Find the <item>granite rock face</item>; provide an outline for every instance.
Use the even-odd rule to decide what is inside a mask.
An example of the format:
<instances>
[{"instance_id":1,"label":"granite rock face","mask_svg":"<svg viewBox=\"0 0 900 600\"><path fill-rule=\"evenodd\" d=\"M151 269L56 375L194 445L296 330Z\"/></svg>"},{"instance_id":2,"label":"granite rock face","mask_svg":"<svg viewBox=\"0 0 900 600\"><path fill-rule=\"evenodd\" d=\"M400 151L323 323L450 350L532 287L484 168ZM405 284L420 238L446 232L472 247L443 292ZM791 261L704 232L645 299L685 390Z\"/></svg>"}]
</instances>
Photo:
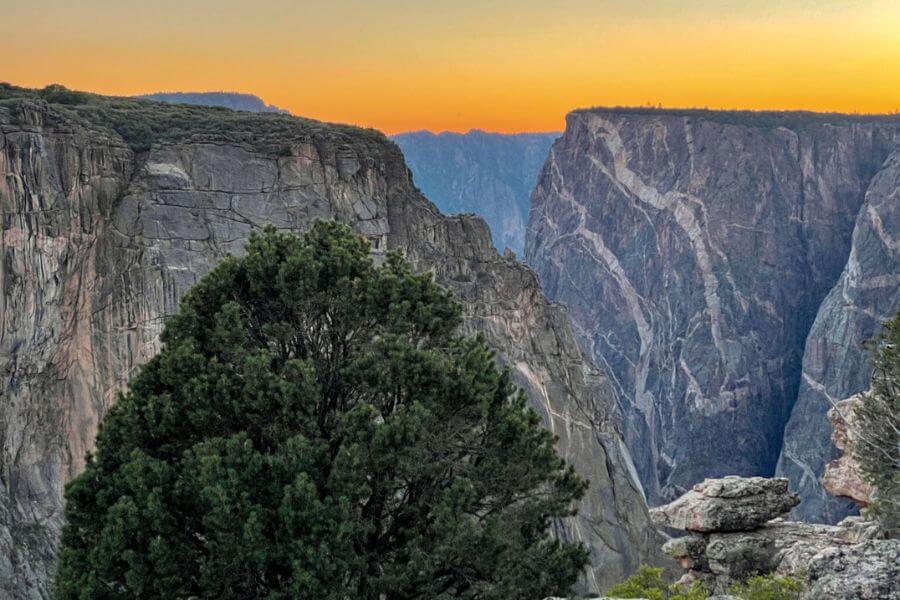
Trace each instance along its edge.
<instances>
[{"instance_id":1,"label":"granite rock face","mask_svg":"<svg viewBox=\"0 0 900 600\"><path fill-rule=\"evenodd\" d=\"M446 132L438 134L422 131L396 135L391 138L401 147L416 182L424 194L446 214L473 213L483 217L490 227L496 247L501 251L507 247L522 256L530 206L530 195L551 145L560 133L499 134L473 130L463 134Z\"/></svg>"},{"instance_id":2,"label":"granite rock face","mask_svg":"<svg viewBox=\"0 0 900 600\"><path fill-rule=\"evenodd\" d=\"M232 136L226 121L218 134L184 132L183 139L152 143L148 152L134 152L135 144L104 124L91 121L96 113L44 102L27 90L0 86L0 212L3 218L0 270L0 371L3 397L0 403L0 597L33 598L46 597L62 518L62 488L83 466L99 422L135 370L158 350L163 321L175 311L181 295L227 253L239 253L252 230L265 224L301 233L316 217L344 221L371 241L376 258L392 248L403 250L417 269L433 271L438 281L452 289L464 305L466 333L482 332L559 440L558 449L592 485L575 517L557 525L558 536L585 541L591 552L591 566L581 587L586 591L598 590L622 578L640 563L658 561L658 544L621 431L620 417L608 380L581 355L564 310L544 299L532 270L495 252L485 222L472 216L445 217L416 189L399 148L377 132L321 124L280 115L242 115L242 131ZM159 127L182 118L181 107L159 105ZM258 125L282 131L272 140L245 127ZM128 110L128 101L117 100L117 110Z\"/></svg>"},{"instance_id":3,"label":"granite rock face","mask_svg":"<svg viewBox=\"0 0 900 600\"><path fill-rule=\"evenodd\" d=\"M847 600L896 600L900 598L900 540L870 540L860 544L845 548L837 547L827 549L817 554L809 564L808 590L806 594L808 599L835 598Z\"/></svg>"},{"instance_id":4,"label":"granite rock face","mask_svg":"<svg viewBox=\"0 0 900 600\"><path fill-rule=\"evenodd\" d=\"M854 509L850 503L826 496L819 481L826 463L835 457L826 416L828 395L839 400L867 387L870 375L864 351L855 344L875 333L877 324L898 307L897 180L900 116L858 117L788 113L592 109L570 113L565 133L553 146L533 194L525 258L537 271L547 296L568 305L582 347L609 375L626 416L626 437L651 505L672 500L703 478L730 475L785 475L801 496L803 517L833 522Z\"/></svg>"},{"instance_id":5,"label":"granite rock face","mask_svg":"<svg viewBox=\"0 0 900 600\"><path fill-rule=\"evenodd\" d=\"M841 400L868 389L871 381L870 357L862 344L880 331L883 322L892 317L900 310L900 151L895 151L888 158L867 187L865 198L856 218L848 258L839 279L823 301L807 338L803 359L799 393L784 435L784 444L776 473L789 478L804 500L794 517L834 521L848 512L853 503L845 499L833 499L821 486L825 462L838 458L840 451L828 441L832 429L826 413Z\"/></svg>"},{"instance_id":6,"label":"granite rock face","mask_svg":"<svg viewBox=\"0 0 900 600\"><path fill-rule=\"evenodd\" d=\"M746 531L755 529L772 519L785 514L800 503L796 493L788 491L788 479L781 478L771 479L759 477L747 478L731 476L720 479L708 479L694 486L690 491L671 503L650 510L651 518L657 526L695 532L728 531Z\"/></svg>"},{"instance_id":7,"label":"granite rock face","mask_svg":"<svg viewBox=\"0 0 900 600\"><path fill-rule=\"evenodd\" d=\"M837 525L829 525L787 521L780 518L763 520L759 511L752 519L746 519L746 499L754 497L760 499L769 494L777 498L770 513L786 512L796 505L796 495L788 492L786 479L731 478L711 482L717 498L731 498L732 503L719 505L718 521L722 527L706 522L700 530L692 520L667 519L663 525L688 532L686 536L670 539L663 547L663 551L681 564L688 571L679 582L688 585L700 580L712 593L724 593L730 586L756 574L773 573L798 579L806 585L803 597L807 600L875 598L893 598L900 590L896 585L900 539L878 539L883 535L876 523L863 521L860 517L849 517ZM684 505L697 505L697 499L690 493L667 506L652 510L654 520L660 515L681 515ZM733 526L736 521L741 523L740 529ZM727 516L729 509L735 514Z\"/></svg>"}]
</instances>

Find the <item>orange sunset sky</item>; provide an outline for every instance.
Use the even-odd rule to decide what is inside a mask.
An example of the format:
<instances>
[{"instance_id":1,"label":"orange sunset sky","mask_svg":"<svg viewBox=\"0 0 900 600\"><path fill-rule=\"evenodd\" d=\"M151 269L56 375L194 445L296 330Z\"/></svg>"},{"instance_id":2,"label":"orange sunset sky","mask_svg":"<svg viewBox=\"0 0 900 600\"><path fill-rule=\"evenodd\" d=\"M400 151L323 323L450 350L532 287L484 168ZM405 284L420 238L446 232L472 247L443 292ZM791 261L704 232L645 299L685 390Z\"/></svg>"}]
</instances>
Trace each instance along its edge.
<instances>
[{"instance_id":1,"label":"orange sunset sky","mask_svg":"<svg viewBox=\"0 0 900 600\"><path fill-rule=\"evenodd\" d=\"M590 105L647 105L866 112L890 112L900 110L900 0L632 0L482 1L345 0L299 1L277 0L0 0L0 81L37 88L56 81L71 88L121 95L166 91L228 90L254 93L299 115L375 127L389 133L417 129L465 131L472 127L505 132L562 129L567 110Z\"/></svg>"}]
</instances>

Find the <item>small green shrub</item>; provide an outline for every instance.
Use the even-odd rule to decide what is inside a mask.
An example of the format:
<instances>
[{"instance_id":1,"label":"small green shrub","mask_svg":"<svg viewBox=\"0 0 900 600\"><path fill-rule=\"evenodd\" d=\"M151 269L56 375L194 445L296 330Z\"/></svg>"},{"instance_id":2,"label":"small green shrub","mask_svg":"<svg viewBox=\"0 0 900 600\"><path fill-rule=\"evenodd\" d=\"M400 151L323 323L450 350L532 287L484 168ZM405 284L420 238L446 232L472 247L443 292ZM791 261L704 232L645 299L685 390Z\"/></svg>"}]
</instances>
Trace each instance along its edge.
<instances>
[{"instance_id":1,"label":"small green shrub","mask_svg":"<svg viewBox=\"0 0 900 600\"><path fill-rule=\"evenodd\" d=\"M634 598L644 598L650 600L706 600L710 593L697 581L691 588L685 589L677 585L667 585L662 576L662 569L644 565L633 575L624 581L612 587L607 593L608 597L625 599ZM804 588L803 583L796 579L769 574L753 576L743 583L731 586L726 592L743 600L799 600Z\"/></svg>"},{"instance_id":2,"label":"small green shrub","mask_svg":"<svg viewBox=\"0 0 900 600\"><path fill-rule=\"evenodd\" d=\"M39 94L45 101L58 104L73 105L83 104L89 101L90 95L86 93L70 90L63 86L58 84L51 84L40 90Z\"/></svg>"},{"instance_id":3,"label":"small green shrub","mask_svg":"<svg viewBox=\"0 0 900 600\"><path fill-rule=\"evenodd\" d=\"M614 598L645 598L649 600L704 600L708 597L708 593L699 583L695 583L690 589L684 589L676 585L667 585L662 577L662 569L642 565L636 573L624 581L614 586L608 591L607 596Z\"/></svg>"},{"instance_id":4,"label":"small green shrub","mask_svg":"<svg viewBox=\"0 0 900 600\"><path fill-rule=\"evenodd\" d=\"M780 577L773 574L752 576L745 583L733 585L728 589L728 593L744 600L800 600L804 587L802 582L790 577Z\"/></svg>"},{"instance_id":5,"label":"small green shrub","mask_svg":"<svg viewBox=\"0 0 900 600\"><path fill-rule=\"evenodd\" d=\"M661 577L662 569L642 565L635 574L610 589L608 595L615 598L647 598L651 600L665 600L668 587Z\"/></svg>"}]
</instances>

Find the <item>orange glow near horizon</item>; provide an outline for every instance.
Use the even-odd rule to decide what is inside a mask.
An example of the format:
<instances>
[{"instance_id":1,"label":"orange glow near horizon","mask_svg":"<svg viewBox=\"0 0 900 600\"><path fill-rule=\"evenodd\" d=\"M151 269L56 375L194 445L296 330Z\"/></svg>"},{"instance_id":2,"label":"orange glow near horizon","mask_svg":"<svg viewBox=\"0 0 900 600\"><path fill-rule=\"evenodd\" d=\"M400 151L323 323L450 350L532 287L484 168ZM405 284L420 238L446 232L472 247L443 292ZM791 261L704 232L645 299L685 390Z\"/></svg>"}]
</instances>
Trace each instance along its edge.
<instances>
[{"instance_id":1,"label":"orange glow near horizon","mask_svg":"<svg viewBox=\"0 0 900 600\"><path fill-rule=\"evenodd\" d=\"M389 133L419 129L463 131L473 128L504 132L561 130L568 110L593 105L626 105L865 112L900 111L900 0L667 0L559 0L555 2L532 0L331 0L324 2L277 0L159 0L149 3L120 0L0 0L0 80L32 88L58 82L70 88L119 95L167 91L237 91L253 93L298 115L377 128Z\"/></svg>"}]
</instances>

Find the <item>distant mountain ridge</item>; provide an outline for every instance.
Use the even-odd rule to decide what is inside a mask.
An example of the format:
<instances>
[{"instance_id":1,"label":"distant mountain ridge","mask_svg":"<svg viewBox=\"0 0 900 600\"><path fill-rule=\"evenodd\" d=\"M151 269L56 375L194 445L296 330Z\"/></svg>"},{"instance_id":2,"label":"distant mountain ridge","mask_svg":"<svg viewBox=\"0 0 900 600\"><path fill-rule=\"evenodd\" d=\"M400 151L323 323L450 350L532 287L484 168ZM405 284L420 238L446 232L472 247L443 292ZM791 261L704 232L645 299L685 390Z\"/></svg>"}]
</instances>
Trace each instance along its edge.
<instances>
[{"instance_id":1,"label":"distant mountain ridge","mask_svg":"<svg viewBox=\"0 0 900 600\"><path fill-rule=\"evenodd\" d=\"M184 104L223 107L235 110L260 113L264 112L289 114L288 110L268 104L256 95L244 93L217 91L211 92L161 92L136 96L139 98L172 104Z\"/></svg>"},{"instance_id":2,"label":"distant mountain ridge","mask_svg":"<svg viewBox=\"0 0 900 600\"><path fill-rule=\"evenodd\" d=\"M507 246L521 256L524 250L525 231L530 209L530 196L553 141L559 136L559 132L508 134L492 133L474 129L464 133L418 131L394 135L391 139L399 145L413 174L416 185L446 214L474 213L485 219L491 230L494 245L502 252Z\"/></svg>"}]
</instances>

